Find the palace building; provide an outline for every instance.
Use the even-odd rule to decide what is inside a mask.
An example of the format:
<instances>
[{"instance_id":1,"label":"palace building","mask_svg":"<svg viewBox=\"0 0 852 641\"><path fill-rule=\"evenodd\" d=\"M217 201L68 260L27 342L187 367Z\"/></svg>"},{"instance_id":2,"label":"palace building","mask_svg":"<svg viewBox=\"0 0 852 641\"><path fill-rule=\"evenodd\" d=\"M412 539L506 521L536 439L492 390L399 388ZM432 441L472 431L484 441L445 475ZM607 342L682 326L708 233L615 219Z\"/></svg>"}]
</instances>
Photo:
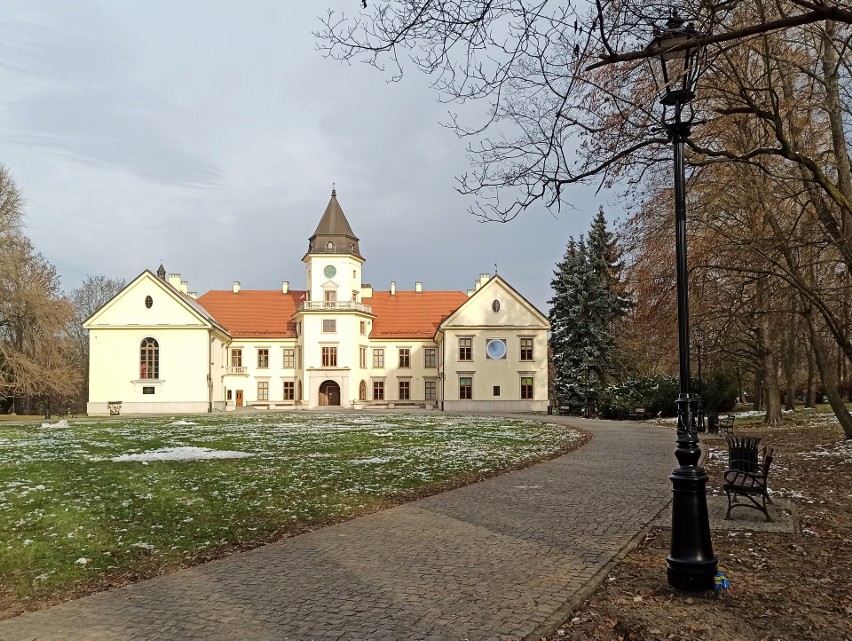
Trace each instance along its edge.
<instances>
[{"instance_id":1,"label":"palace building","mask_svg":"<svg viewBox=\"0 0 852 641\"><path fill-rule=\"evenodd\" d=\"M89 415L231 411L240 408L419 407L451 411L541 411L547 409L547 318L498 275L481 274L469 291L426 291L418 281L412 290L399 290L393 281L388 289L378 290L361 281L365 258L334 191L304 255L306 289L291 289L288 280L277 290L245 290L235 281L231 289L211 291L198 298L179 274L167 275L162 264L156 273L146 270L86 321L90 344Z\"/></svg>"}]
</instances>

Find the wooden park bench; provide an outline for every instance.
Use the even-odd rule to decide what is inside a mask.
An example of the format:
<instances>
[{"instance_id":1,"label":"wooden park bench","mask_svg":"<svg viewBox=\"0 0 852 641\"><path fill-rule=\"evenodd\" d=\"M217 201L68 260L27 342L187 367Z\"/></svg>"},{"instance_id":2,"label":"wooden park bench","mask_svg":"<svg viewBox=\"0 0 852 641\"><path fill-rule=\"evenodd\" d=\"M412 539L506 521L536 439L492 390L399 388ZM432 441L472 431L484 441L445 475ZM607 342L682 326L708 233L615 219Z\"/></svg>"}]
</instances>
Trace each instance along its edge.
<instances>
[{"instance_id":1,"label":"wooden park bench","mask_svg":"<svg viewBox=\"0 0 852 641\"><path fill-rule=\"evenodd\" d=\"M731 414L726 416L718 418L717 429L717 434L723 434L731 436L735 433L733 427L734 425L735 415Z\"/></svg>"},{"instance_id":2,"label":"wooden park bench","mask_svg":"<svg viewBox=\"0 0 852 641\"><path fill-rule=\"evenodd\" d=\"M628 420L645 420L647 417L647 412L645 408L635 408L628 416Z\"/></svg>"},{"instance_id":3,"label":"wooden park bench","mask_svg":"<svg viewBox=\"0 0 852 641\"><path fill-rule=\"evenodd\" d=\"M755 437L737 437L729 436L727 439L729 447L729 464L724 476L723 488L728 498L728 508L725 519L729 519L733 507L748 507L756 509L763 513L767 521L771 521L766 504L772 502L768 492L767 480L773 457L774 450L764 447L762 451L762 464L760 460L759 445L760 439ZM737 502L738 497L744 497L748 502Z\"/></svg>"}]
</instances>

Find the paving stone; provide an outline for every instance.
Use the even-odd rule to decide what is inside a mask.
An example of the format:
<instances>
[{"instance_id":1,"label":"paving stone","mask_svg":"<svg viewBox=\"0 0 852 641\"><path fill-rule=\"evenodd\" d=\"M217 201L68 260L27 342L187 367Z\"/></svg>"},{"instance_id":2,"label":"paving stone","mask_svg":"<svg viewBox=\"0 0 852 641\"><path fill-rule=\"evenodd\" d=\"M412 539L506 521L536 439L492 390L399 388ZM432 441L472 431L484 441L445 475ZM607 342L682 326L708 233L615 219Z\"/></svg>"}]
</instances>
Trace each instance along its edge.
<instances>
[{"instance_id":1,"label":"paving stone","mask_svg":"<svg viewBox=\"0 0 852 641\"><path fill-rule=\"evenodd\" d=\"M594 433L594 438L580 450L539 465L207 564L0 622L0 641L76 641L229 640L422 639L445 641L535 638L535 633L557 623L561 607L589 587L589 582L669 503L671 487L668 475L675 466L673 433L645 425L582 421L578 424ZM553 420L569 424L572 419L553 416Z\"/></svg>"}]
</instances>

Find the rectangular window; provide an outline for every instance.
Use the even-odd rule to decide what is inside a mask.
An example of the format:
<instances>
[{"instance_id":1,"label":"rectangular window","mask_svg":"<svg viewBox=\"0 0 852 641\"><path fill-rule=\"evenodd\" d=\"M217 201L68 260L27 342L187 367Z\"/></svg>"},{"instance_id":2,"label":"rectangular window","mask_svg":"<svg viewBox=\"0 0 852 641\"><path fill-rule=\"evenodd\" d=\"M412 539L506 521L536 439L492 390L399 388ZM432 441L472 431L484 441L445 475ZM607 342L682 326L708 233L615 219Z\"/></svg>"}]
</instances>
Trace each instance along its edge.
<instances>
[{"instance_id":1,"label":"rectangular window","mask_svg":"<svg viewBox=\"0 0 852 641\"><path fill-rule=\"evenodd\" d=\"M426 368L436 368L436 348L426 348L424 351L425 358L425 362L424 364Z\"/></svg>"},{"instance_id":2,"label":"rectangular window","mask_svg":"<svg viewBox=\"0 0 852 641\"><path fill-rule=\"evenodd\" d=\"M468 400L472 399L472 377L459 377L459 400Z\"/></svg>"},{"instance_id":3,"label":"rectangular window","mask_svg":"<svg viewBox=\"0 0 852 641\"><path fill-rule=\"evenodd\" d=\"M459 361L468 361L472 360L472 338L459 338Z\"/></svg>"},{"instance_id":4,"label":"rectangular window","mask_svg":"<svg viewBox=\"0 0 852 641\"><path fill-rule=\"evenodd\" d=\"M384 381L373 381L373 400L384 400Z\"/></svg>"},{"instance_id":5,"label":"rectangular window","mask_svg":"<svg viewBox=\"0 0 852 641\"><path fill-rule=\"evenodd\" d=\"M425 381L425 400L436 400L436 381Z\"/></svg>"},{"instance_id":6,"label":"rectangular window","mask_svg":"<svg viewBox=\"0 0 852 641\"><path fill-rule=\"evenodd\" d=\"M297 365L301 370L302 364L302 348L301 346L297 348Z\"/></svg>"},{"instance_id":7,"label":"rectangular window","mask_svg":"<svg viewBox=\"0 0 852 641\"><path fill-rule=\"evenodd\" d=\"M242 367L242 348L232 348L231 351L231 367Z\"/></svg>"},{"instance_id":8,"label":"rectangular window","mask_svg":"<svg viewBox=\"0 0 852 641\"><path fill-rule=\"evenodd\" d=\"M357 291L353 291L352 294L352 301L353 303L357 303L358 301L358 293Z\"/></svg>"},{"instance_id":9,"label":"rectangular window","mask_svg":"<svg viewBox=\"0 0 852 641\"><path fill-rule=\"evenodd\" d=\"M324 319L322 322L322 333L336 333L336 319Z\"/></svg>"},{"instance_id":10,"label":"rectangular window","mask_svg":"<svg viewBox=\"0 0 852 641\"><path fill-rule=\"evenodd\" d=\"M295 349L283 349L283 368L288 369L295 368Z\"/></svg>"},{"instance_id":11,"label":"rectangular window","mask_svg":"<svg viewBox=\"0 0 852 641\"><path fill-rule=\"evenodd\" d=\"M366 322L364 321L360 321L360 333L361 335L365 335L366 333Z\"/></svg>"},{"instance_id":12,"label":"rectangular window","mask_svg":"<svg viewBox=\"0 0 852 641\"><path fill-rule=\"evenodd\" d=\"M359 350L359 367L363 369L367 368L366 362L367 364L367 348L362 346Z\"/></svg>"},{"instance_id":13,"label":"rectangular window","mask_svg":"<svg viewBox=\"0 0 852 641\"><path fill-rule=\"evenodd\" d=\"M520 360L525 361L533 361L533 338L526 337L528 338L520 338Z\"/></svg>"},{"instance_id":14,"label":"rectangular window","mask_svg":"<svg viewBox=\"0 0 852 641\"><path fill-rule=\"evenodd\" d=\"M230 401L233 399L232 390L227 390L226 395L226 400Z\"/></svg>"},{"instance_id":15,"label":"rectangular window","mask_svg":"<svg viewBox=\"0 0 852 641\"><path fill-rule=\"evenodd\" d=\"M494 387L493 385L493 396L498 397L500 396L501 390L500 386L499 385L495 385Z\"/></svg>"},{"instance_id":16,"label":"rectangular window","mask_svg":"<svg viewBox=\"0 0 852 641\"><path fill-rule=\"evenodd\" d=\"M150 395L156 394L155 393L155 387L151 386L146 386L142 388L143 390L143 394Z\"/></svg>"},{"instance_id":17,"label":"rectangular window","mask_svg":"<svg viewBox=\"0 0 852 641\"><path fill-rule=\"evenodd\" d=\"M399 348L399 368L410 368L410 348Z\"/></svg>"},{"instance_id":18,"label":"rectangular window","mask_svg":"<svg viewBox=\"0 0 852 641\"><path fill-rule=\"evenodd\" d=\"M259 381L257 385L257 401L269 401L269 381Z\"/></svg>"},{"instance_id":19,"label":"rectangular window","mask_svg":"<svg viewBox=\"0 0 852 641\"><path fill-rule=\"evenodd\" d=\"M404 380L406 381L399 381L399 400L410 400L410 381Z\"/></svg>"},{"instance_id":20,"label":"rectangular window","mask_svg":"<svg viewBox=\"0 0 852 641\"><path fill-rule=\"evenodd\" d=\"M283 400L295 400L295 381L283 381Z\"/></svg>"},{"instance_id":21,"label":"rectangular window","mask_svg":"<svg viewBox=\"0 0 852 641\"><path fill-rule=\"evenodd\" d=\"M262 348L257 350L257 368L269 368L269 349Z\"/></svg>"},{"instance_id":22,"label":"rectangular window","mask_svg":"<svg viewBox=\"0 0 852 641\"><path fill-rule=\"evenodd\" d=\"M533 386L533 377L522 376L520 380L521 384L521 399L534 399Z\"/></svg>"},{"instance_id":23,"label":"rectangular window","mask_svg":"<svg viewBox=\"0 0 852 641\"><path fill-rule=\"evenodd\" d=\"M373 349L373 368L384 368L384 349Z\"/></svg>"},{"instance_id":24,"label":"rectangular window","mask_svg":"<svg viewBox=\"0 0 852 641\"><path fill-rule=\"evenodd\" d=\"M337 292L334 290L328 290L324 292L324 301L327 303L336 303L337 299Z\"/></svg>"},{"instance_id":25,"label":"rectangular window","mask_svg":"<svg viewBox=\"0 0 852 641\"><path fill-rule=\"evenodd\" d=\"M322 347L322 367L337 367L337 347Z\"/></svg>"}]
</instances>

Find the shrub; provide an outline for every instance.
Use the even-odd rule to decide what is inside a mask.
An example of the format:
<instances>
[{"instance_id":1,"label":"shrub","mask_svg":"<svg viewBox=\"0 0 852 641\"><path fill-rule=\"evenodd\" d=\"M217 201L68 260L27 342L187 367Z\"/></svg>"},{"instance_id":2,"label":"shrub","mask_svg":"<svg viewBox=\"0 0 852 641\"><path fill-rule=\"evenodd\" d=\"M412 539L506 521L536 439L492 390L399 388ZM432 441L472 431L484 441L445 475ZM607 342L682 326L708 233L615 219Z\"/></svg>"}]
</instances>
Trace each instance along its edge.
<instances>
[{"instance_id":1,"label":"shrub","mask_svg":"<svg viewBox=\"0 0 852 641\"><path fill-rule=\"evenodd\" d=\"M711 371L702 381L702 399L704 411L728 412L735 408L738 395L738 383L735 373L726 369L717 369Z\"/></svg>"},{"instance_id":2,"label":"shrub","mask_svg":"<svg viewBox=\"0 0 852 641\"><path fill-rule=\"evenodd\" d=\"M620 383L609 386L602 392L599 405L599 410L602 418L623 419L634 410L641 407L650 415L674 416L676 412L676 402L679 392L678 380L669 376L650 376L636 379L628 379Z\"/></svg>"}]
</instances>

